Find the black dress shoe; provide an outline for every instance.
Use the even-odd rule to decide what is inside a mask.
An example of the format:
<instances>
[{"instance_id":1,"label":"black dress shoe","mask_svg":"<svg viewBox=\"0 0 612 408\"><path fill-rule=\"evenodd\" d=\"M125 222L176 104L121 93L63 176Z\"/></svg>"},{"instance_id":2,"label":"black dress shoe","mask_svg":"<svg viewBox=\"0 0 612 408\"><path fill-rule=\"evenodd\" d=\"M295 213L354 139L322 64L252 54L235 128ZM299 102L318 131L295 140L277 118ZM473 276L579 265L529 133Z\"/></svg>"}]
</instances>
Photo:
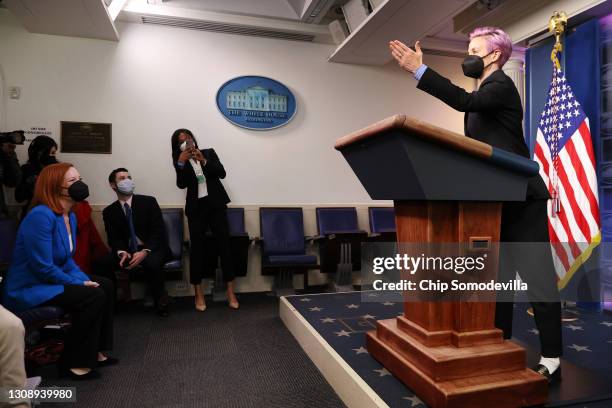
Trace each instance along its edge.
<instances>
[{"instance_id":1,"label":"black dress shoe","mask_svg":"<svg viewBox=\"0 0 612 408\"><path fill-rule=\"evenodd\" d=\"M88 372L88 373L80 375L76 374L70 369L64 369L60 370L60 377L68 377L74 381L84 381L93 380L101 378L101 374L93 369Z\"/></svg>"},{"instance_id":2,"label":"black dress shoe","mask_svg":"<svg viewBox=\"0 0 612 408\"><path fill-rule=\"evenodd\" d=\"M97 366L100 367L105 367L115 365L119 363L119 359L110 357L107 357L107 359L102 361L98 361Z\"/></svg>"},{"instance_id":3,"label":"black dress shoe","mask_svg":"<svg viewBox=\"0 0 612 408\"><path fill-rule=\"evenodd\" d=\"M561 366L559 366L551 375L547 367L541 364L538 364L533 370L537 373L547 378L549 384L554 383L560 381L561 377Z\"/></svg>"}]
</instances>

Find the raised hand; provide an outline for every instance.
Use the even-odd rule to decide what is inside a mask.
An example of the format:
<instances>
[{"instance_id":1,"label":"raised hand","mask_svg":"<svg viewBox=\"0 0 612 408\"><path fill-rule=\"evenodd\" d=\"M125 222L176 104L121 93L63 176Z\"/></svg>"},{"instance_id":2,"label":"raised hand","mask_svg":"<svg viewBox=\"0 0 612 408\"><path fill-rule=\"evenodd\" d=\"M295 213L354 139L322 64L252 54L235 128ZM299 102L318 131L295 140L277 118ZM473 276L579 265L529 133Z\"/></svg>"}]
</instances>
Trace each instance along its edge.
<instances>
[{"instance_id":1,"label":"raised hand","mask_svg":"<svg viewBox=\"0 0 612 408\"><path fill-rule=\"evenodd\" d=\"M397 40L389 41L389 47L392 55L400 67L412 73L413 73L422 65L423 55L419 40L415 44L415 51L414 51L403 43Z\"/></svg>"}]
</instances>

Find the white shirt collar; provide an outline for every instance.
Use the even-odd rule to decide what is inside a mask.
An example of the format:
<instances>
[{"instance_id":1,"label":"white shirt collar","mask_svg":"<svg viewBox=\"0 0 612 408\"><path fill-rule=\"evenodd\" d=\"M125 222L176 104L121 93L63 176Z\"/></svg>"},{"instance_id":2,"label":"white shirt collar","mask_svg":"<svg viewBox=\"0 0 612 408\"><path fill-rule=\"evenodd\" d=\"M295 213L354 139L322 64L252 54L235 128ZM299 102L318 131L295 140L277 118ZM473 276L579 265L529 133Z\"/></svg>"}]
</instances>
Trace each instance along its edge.
<instances>
[{"instance_id":1,"label":"white shirt collar","mask_svg":"<svg viewBox=\"0 0 612 408\"><path fill-rule=\"evenodd\" d=\"M119 201L122 208L123 209L124 209L124 205L126 202L131 209L132 205L132 201L133 195L130 195L128 199L124 201L124 200L119 199L118 201Z\"/></svg>"}]
</instances>

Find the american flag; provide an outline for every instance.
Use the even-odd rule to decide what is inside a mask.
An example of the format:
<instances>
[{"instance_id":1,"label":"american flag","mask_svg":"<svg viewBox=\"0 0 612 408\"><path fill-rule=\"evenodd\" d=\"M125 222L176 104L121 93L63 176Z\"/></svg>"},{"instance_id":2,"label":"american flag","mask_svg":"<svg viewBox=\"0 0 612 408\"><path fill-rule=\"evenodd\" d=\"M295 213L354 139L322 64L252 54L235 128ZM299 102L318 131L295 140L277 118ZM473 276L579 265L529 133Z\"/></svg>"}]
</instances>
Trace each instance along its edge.
<instances>
[{"instance_id":1,"label":"american flag","mask_svg":"<svg viewBox=\"0 0 612 408\"><path fill-rule=\"evenodd\" d=\"M562 71L555 68L548 93L548 97L538 125L534 159L540 164L540 175L548 187L552 200L548 201L549 230L554 262L559 280L558 287L563 288L574 273L591 254L592 250L601 241L599 206L594 154L588 119L574 95Z\"/></svg>"}]
</instances>

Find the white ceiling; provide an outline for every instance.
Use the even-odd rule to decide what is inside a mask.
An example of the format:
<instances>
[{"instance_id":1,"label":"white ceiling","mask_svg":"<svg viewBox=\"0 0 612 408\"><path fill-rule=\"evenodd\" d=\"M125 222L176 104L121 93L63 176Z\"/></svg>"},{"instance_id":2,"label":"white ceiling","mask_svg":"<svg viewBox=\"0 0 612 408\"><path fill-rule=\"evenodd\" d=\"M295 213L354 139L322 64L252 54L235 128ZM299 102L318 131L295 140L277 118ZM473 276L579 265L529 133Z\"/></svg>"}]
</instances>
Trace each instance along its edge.
<instances>
[{"instance_id":1,"label":"white ceiling","mask_svg":"<svg viewBox=\"0 0 612 408\"><path fill-rule=\"evenodd\" d=\"M303 6L304 0L166 0L162 2L164 6L207 11L212 11L261 17L286 19L293 20L300 20L300 16L294 7Z\"/></svg>"},{"instance_id":2,"label":"white ceiling","mask_svg":"<svg viewBox=\"0 0 612 408\"><path fill-rule=\"evenodd\" d=\"M21 22L30 32L111 40L118 40L118 35L105 5L101 0L4 0L4 4Z\"/></svg>"},{"instance_id":3,"label":"white ceiling","mask_svg":"<svg viewBox=\"0 0 612 408\"><path fill-rule=\"evenodd\" d=\"M115 19L136 23L161 24L171 29L194 29L221 32L229 34L259 36L298 41L308 41L333 44L327 24L342 15L336 11L350 0L111 0L55 0L3 0L3 4L13 13L30 32L102 39L118 41L120 36L114 25ZM428 52L456 55L464 54L467 46L467 32L476 25L495 25L510 31L512 38L521 40L539 35L546 30L549 10L555 8L566 10L569 16L581 15L601 4L612 4L612 1L593 0L383 0L381 4L336 48L329 59L332 62L375 65L383 65L391 61L387 47L388 40L399 39L411 45L417 40L421 40L423 48ZM321 10L317 17L313 10Z\"/></svg>"},{"instance_id":4,"label":"white ceiling","mask_svg":"<svg viewBox=\"0 0 612 408\"><path fill-rule=\"evenodd\" d=\"M322 17L331 6L340 5L345 3L349 0L153 0L148 3L169 7L205 11L209 11L261 17L282 19L305 22L315 8L319 5L323 7ZM313 22L317 22L321 19L317 19Z\"/></svg>"}]
</instances>

